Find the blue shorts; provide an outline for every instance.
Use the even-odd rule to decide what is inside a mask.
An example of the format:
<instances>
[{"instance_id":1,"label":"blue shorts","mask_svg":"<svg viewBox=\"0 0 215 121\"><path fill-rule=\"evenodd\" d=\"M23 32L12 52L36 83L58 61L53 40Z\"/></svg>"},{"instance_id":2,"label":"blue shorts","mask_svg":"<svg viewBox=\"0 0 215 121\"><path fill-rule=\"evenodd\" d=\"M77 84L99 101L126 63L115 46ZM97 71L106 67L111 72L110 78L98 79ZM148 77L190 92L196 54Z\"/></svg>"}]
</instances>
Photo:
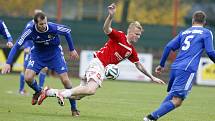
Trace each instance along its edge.
<instances>
[{"instance_id":1,"label":"blue shorts","mask_svg":"<svg viewBox=\"0 0 215 121\"><path fill-rule=\"evenodd\" d=\"M180 70L172 69L170 74L170 78L168 86L167 91L173 95L179 97L183 99L185 99L192 87L192 84L196 73L194 72L190 72L182 70Z\"/></svg>"},{"instance_id":2,"label":"blue shorts","mask_svg":"<svg viewBox=\"0 0 215 121\"><path fill-rule=\"evenodd\" d=\"M61 74L65 72L68 72L67 65L65 60L63 54L58 54L50 60L48 61L42 61L42 59L38 58L40 57L34 56L31 54L27 67L27 69L30 69L36 72L36 74L38 74L42 68L47 67L48 67L48 69L54 70L57 74Z\"/></svg>"}]
</instances>

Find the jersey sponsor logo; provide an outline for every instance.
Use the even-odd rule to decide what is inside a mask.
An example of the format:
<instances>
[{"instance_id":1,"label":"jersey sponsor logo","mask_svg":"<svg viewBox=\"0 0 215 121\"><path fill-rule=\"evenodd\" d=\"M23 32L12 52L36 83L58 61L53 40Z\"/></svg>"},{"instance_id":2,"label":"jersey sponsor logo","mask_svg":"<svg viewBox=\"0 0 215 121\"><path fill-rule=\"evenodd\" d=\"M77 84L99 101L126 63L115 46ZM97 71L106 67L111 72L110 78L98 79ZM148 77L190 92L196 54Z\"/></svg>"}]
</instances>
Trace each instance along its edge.
<instances>
[{"instance_id":1,"label":"jersey sponsor logo","mask_svg":"<svg viewBox=\"0 0 215 121\"><path fill-rule=\"evenodd\" d=\"M47 40L43 40L40 36L37 36L36 39L35 43L47 45L51 44L49 42L54 39L54 36L50 34L49 33L48 38Z\"/></svg>"}]
</instances>

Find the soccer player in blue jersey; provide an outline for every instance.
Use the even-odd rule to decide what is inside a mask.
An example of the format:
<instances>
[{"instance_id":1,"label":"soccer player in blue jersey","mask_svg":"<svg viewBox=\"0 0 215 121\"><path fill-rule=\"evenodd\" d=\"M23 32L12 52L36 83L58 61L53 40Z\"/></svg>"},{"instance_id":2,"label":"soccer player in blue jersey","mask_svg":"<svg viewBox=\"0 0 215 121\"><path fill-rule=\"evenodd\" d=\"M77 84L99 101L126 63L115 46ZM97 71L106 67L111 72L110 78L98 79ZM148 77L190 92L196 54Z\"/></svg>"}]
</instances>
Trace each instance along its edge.
<instances>
[{"instance_id":1,"label":"soccer player in blue jersey","mask_svg":"<svg viewBox=\"0 0 215 121\"><path fill-rule=\"evenodd\" d=\"M8 30L8 29L3 20L0 20L0 33L6 40L7 38L7 45L6 43L7 47L11 48L13 45L12 41L13 41L12 37Z\"/></svg>"},{"instance_id":2,"label":"soccer player in blue jersey","mask_svg":"<svg viewBox=\"0 0 215 121\"><path fill-rule=\"evenodd\" d=\"M58 73L62 83L66 89L71 89L72 87L67 71L68 71L60 43L60 39L59 35L63 35L66 39L69 46L69 53L70 59L78 59L79 57L75 49L74 50L73 42L71 36L71 29L63 25L58 24L49 22L47 22L47 18L46 16L43 12L39 12L34 15L34 22L33 26L29 26L25 28L22 34L18 39L14 46L10 52L6 63L2 70L2 74L9 73L11 69L12 61L16 52L25 42L25 41L29 41L32 40L34 45L31 50L30 59L28 63L27 68L25 72L25 80L29 87L31 87L35 92L32 99L32 105L39 104L38 99L41 93L42 89L43 88L39 87L34 77L39 73L42 68L47 67L52 70L56 71ZM79 116L79 112L76 108L76 104L75 100L70 100L71 106L72 115L75 116Z\"/></svg>"},{"instance_id":3,"label":"soccer player in blue jersey","mask_svg":"<svg viewBox=\"0 0 215 121\"><path fill-rule=\"evenodd\" d=\"M206 21L206 14L202 11L197 11L193 14L192 21L192 27L189 28L184 31L180 32L176 37L167 44L164 50L160 63L160 65L156 67L155 71L158 75L164 71L165 63L169 54L171 50L174 51L178 50L178 54L175 60L171 66L171 69L170 78L167 90L169 92L168 94L161 104L159 108L147 116L142 120L147 121L155 121L166 114L178 107L182 105L182 103L187 96L188 94L191 90L194 77L198 68L199 63L203 50L205 49L207 54L212 61L215 62L215 53L213 45L213 35L211 31L203 27L205 25Z\"/></svg>"},{"instance_id":4,"label":"soccer player in blue jersey","mask_svg":"<svg viewBox=\"0 0 215 121\"><path fill-rule=\"evenodd\" d=\"M24 49L24 65L23 63L24 68L23 72L20 73L20 79L19 92L20 94L25 95L26 93L26 91L24 89L25 82L24 77L24 73L27 67L28 62L30 58L30 50L33 46L33 42L31 39L30 41L26 41L23 46L25 47L23 47ZM47 71L48 71L48 68L46 67L42 69L39 74L39 86L42 88L44 84ZM34 24L34 20L32 20L28 22L25 27L26 28L30 26L33 26ZM34 14L39 13L37 12L42 12L42 10L36 9L34 12Z\"/></svg>"}]
</instances>

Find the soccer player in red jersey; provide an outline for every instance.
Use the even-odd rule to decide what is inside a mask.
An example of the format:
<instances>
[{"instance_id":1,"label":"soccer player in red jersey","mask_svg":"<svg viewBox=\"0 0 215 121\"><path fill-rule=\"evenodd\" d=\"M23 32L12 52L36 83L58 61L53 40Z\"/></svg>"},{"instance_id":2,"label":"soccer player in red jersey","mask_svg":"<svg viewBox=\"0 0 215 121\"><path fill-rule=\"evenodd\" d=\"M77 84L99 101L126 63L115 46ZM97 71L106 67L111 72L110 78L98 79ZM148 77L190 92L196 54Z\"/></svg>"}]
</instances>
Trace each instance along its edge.
<instances>
[{"instance_id":1,"label":"soccer player in red jersey","mask_svg":"<svg viewBox=\"0 0 215 121\"><path fill-rule=\"evenodd\" d=\"M106 44L98 51L94 53L94 59L90 62L89 66L86 71L85 76L82 80L80 85L72 89L65 89L61 90L55 89L50 89L46 88L43 92L43 98L39 98L41 103L47 96L56 96L58 99L60 105L64 105L63 97L64 98L78 98L89 95L94 95L99 87L101 87L102 82L104 78L105 67L109 64L117 64L123 60L126 59L135 64L136 68L151 79L154 82L163 84L165 83L161 80L155 77L151 74L147 72L143 65L139 62L139 59L136 51L132 43L136 43L140 37L143 31L142 27L139 22L135 21L130 24L127 30L127 36L124 32L111 28L111 24L113 19L113 17L116 11L116 5L114 4L110 4L112 5L108 6L108 10L109 14L105 21L103 29L106 34L107 34L109 38Z\"/></svg>"}]
</instances>

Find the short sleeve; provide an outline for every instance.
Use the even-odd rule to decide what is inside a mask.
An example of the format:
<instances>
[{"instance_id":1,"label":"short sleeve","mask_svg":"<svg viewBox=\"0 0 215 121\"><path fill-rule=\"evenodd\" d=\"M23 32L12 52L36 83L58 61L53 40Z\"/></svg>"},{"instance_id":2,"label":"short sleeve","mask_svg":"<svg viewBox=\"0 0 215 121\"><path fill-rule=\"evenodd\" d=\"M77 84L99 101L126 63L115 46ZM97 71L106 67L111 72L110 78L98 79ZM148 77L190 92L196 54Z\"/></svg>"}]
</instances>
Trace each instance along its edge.
<instances>
[{"instance_id":1,"label":"short sleeve","mask_svg":"<svg viewBox=\"0 0 215 121\"><path fill-rule=\"evenodd\" d=\"M118 31L114 29L112 29L111 33L108 34L109 38L112 40L119 42L121 40L122 36L126 36L125 35L122 31Z\"/></svg>"}]
</instances>

